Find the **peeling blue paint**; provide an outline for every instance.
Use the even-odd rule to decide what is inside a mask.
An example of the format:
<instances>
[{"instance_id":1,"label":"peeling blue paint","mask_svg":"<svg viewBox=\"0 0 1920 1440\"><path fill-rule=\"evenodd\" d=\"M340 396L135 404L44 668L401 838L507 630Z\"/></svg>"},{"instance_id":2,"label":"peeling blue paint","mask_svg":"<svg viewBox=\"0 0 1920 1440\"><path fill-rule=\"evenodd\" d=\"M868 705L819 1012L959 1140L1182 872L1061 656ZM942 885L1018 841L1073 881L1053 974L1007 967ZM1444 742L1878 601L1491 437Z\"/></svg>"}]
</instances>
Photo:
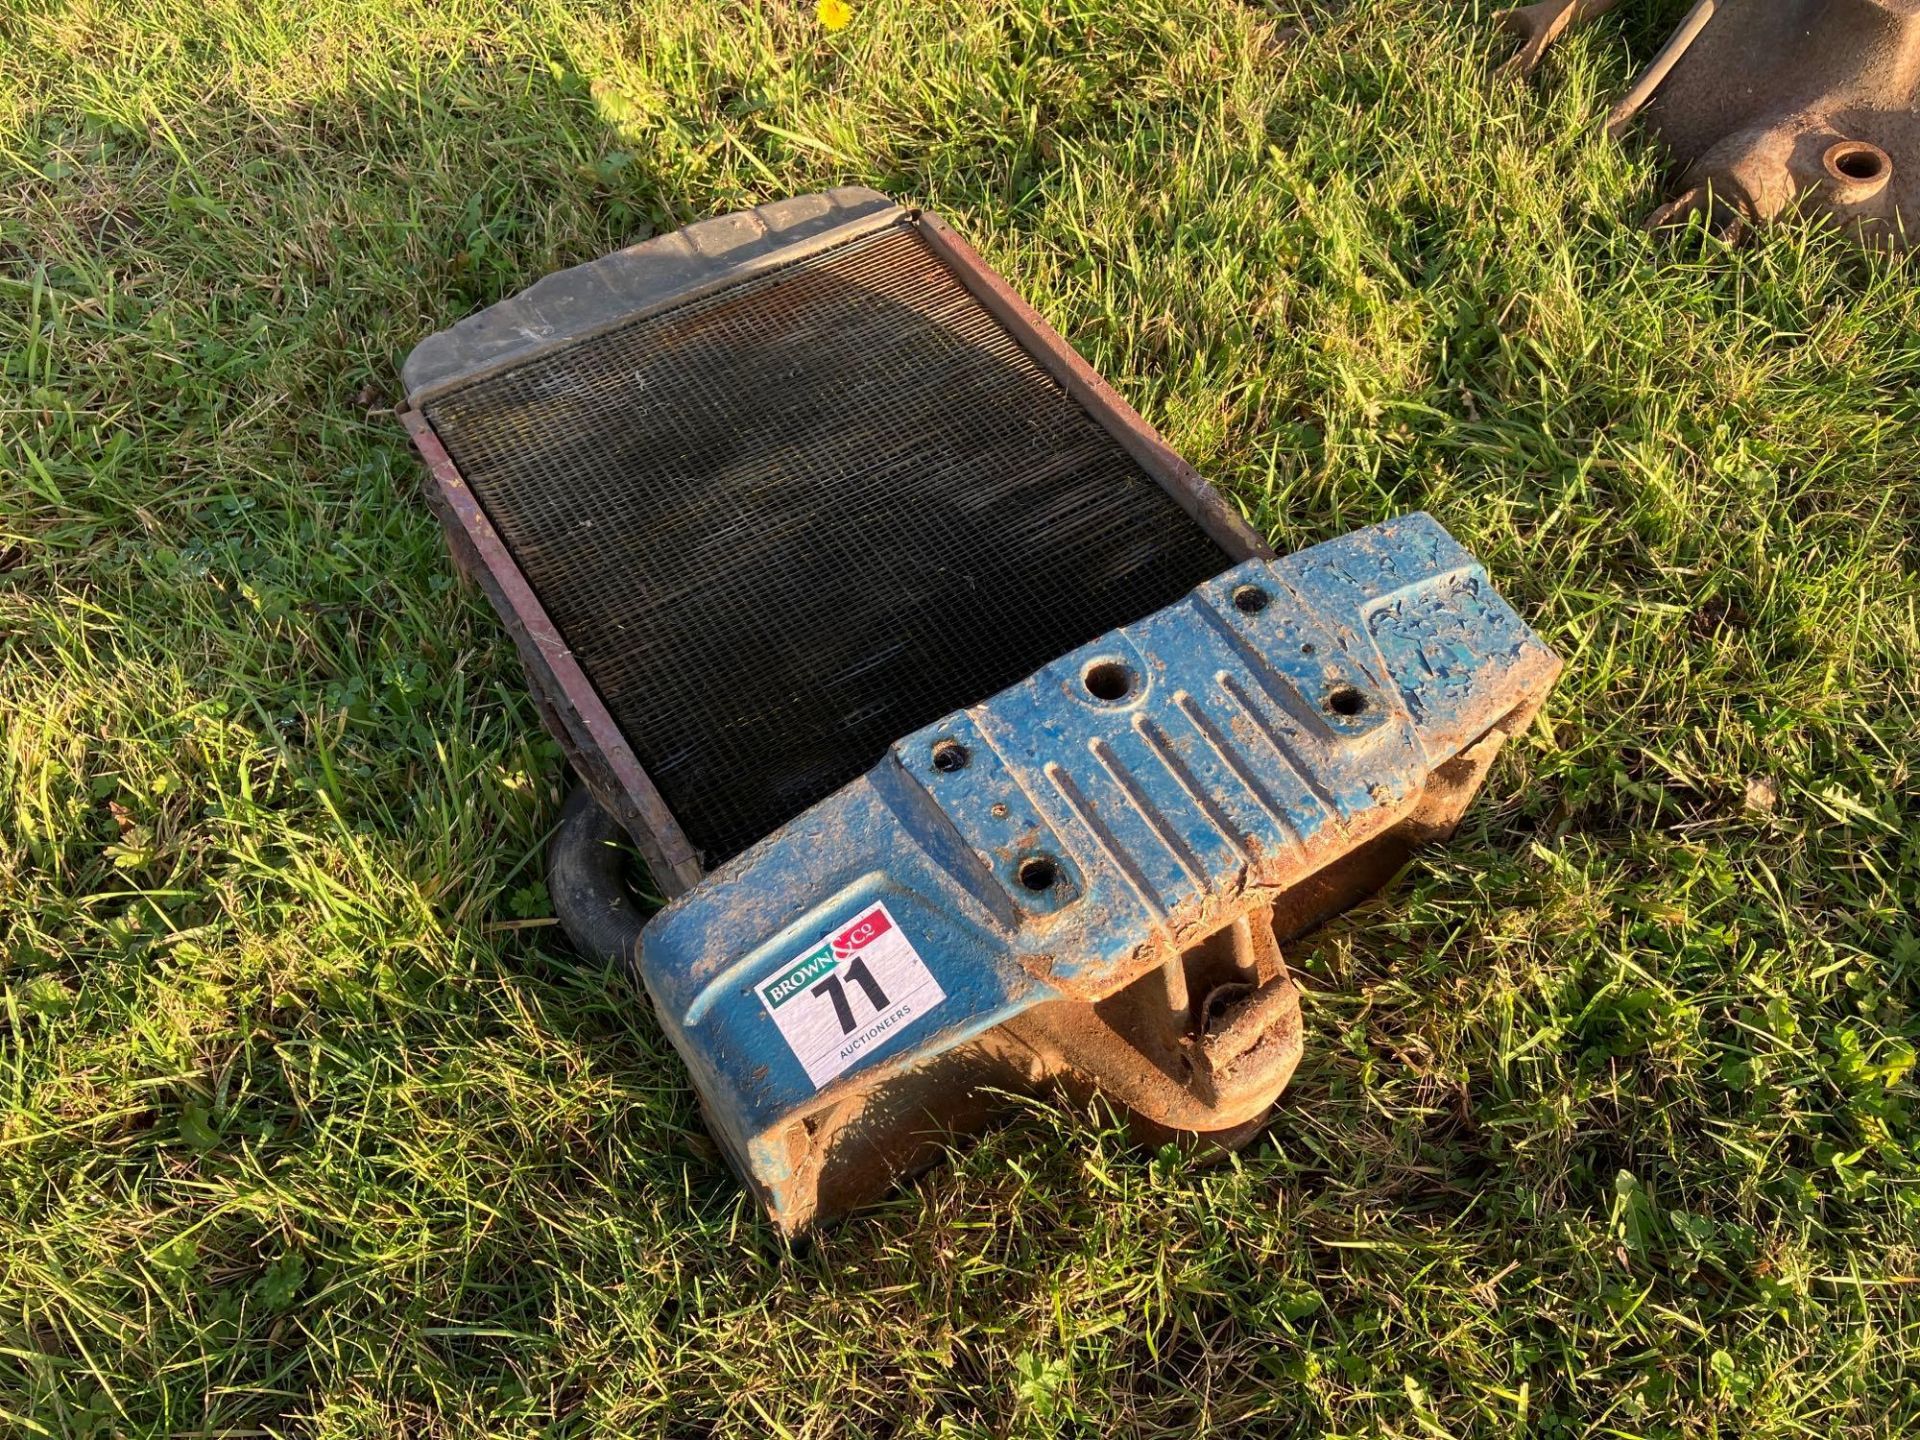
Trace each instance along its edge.
<instances>
[{"instance_id":1,"label":"peeling blue paint","mask_svg":"<svg viewBox=\"0 0 1920 1440\"><path fill-rule=\"evenodd\" d=\"M1430 517L1417 513L1284 558L1240 564L1171 606L1066 654L1019 684L903 738L871 770L711 875L646 927L641 966L665 1028L691 1068L711 1122L766 1194L779 1195L795 1161L785 1128L811 1110L990 1030L1044 999L1103 996L1407 815L1435 769L1546 692L1560 662L1492 588L1481 567ZM877 1044L824 1091L817 1091L753 988L873 901L882 900L945 991L940 1004Z\"/></svg>"}]
</instances>

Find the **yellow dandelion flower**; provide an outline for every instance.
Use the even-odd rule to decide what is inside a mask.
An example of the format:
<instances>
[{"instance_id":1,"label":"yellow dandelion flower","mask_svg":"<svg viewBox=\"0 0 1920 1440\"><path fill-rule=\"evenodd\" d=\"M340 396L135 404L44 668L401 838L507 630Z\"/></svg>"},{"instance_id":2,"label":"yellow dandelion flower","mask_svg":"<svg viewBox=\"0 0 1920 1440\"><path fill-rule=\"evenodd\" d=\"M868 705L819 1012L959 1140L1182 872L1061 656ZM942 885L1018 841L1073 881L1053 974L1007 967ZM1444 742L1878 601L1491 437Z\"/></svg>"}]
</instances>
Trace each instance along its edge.
<instances>
[{"instance_id":1,"label":"yellow dandelion flower","mask_svg":"<svg viewBox=\"0 0 1920 1440\"><path fill-rule=\"evenodd\" d=\"M852 19L852 7L844 0L816 0L816 17L820 26L829 31L838 31L846 27Z\"/></svg>"}]
</instances>

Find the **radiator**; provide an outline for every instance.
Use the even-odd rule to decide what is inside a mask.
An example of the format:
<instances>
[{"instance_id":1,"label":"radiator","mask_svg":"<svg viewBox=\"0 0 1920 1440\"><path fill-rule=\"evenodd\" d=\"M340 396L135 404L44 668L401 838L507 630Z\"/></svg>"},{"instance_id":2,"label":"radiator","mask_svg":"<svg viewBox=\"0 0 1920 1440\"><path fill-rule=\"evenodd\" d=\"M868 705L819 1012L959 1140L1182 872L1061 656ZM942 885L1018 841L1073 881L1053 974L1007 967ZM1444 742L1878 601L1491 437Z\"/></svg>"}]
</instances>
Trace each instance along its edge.
<instances>
[{"instance_id":1,"label":"radiator","mask_svg":"<svg viewBox=\"0 0 1920 1440\"><path fill-rule=\"evenodd\" d=\"M405 421L429 468L428 493L460 563L485 589L519 647L541 713L600 804L623 825L669 905L640 933L638 969L726 1154L788 1231L862 1204L1006 1107L1006 1093L1050 1087L1117 1101L1147 1137L1229 1147L1259 1131L1301 1052L1299 1006L1279 946L1388 878L1412 846L1449 832L1503 740L1528 723L1559 664L1436 521L1414 515L1281 560L945 223L853 187L709 220L551 277L423 342L407 360Z\"/></svg>"}]
</instances>

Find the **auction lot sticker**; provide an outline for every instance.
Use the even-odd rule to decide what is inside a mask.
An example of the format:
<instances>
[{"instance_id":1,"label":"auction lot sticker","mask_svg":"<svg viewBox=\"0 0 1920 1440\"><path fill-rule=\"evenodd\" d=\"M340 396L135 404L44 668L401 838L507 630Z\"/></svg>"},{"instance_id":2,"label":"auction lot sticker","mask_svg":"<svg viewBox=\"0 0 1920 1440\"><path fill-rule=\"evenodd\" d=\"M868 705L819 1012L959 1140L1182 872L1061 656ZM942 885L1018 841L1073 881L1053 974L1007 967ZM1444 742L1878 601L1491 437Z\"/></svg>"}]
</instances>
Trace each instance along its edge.
<instances>
[{"instance_id":1,"label":"auction lot sticker","mask_svg":"<svg viewBox=\"0 0 1920 1440\"><path fill-rule=\"evenodd\" d=\"M875 903L830 938L800 954L755 988L756 992L817 1090L838 1076L877 1045L906 1027L944 999L944 991L883 904Z\"/></svg>"}]
</instances>

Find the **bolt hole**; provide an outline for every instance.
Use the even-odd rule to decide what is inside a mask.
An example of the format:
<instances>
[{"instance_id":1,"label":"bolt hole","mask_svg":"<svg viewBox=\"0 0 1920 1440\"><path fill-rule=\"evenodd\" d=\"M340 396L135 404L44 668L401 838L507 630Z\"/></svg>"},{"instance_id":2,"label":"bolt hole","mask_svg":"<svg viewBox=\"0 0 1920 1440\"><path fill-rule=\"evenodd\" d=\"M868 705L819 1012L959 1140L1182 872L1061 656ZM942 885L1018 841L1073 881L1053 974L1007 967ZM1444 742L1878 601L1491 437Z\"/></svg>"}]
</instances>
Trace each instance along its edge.
<instances>
[{"instance_id":1,"label":"bolt hole","mask_svg":"<svg viewBox=\"0 0 1920 1440\"><path fill-rule=\"evenodd\" d=\"M1875 147L1860 145L1843 149L1831 157L1831 165L1839 174L1849 179L1862 181L1875 179L1881 175L1886 165L1886 156Z\"/></svg>"},{"instance_id":2,"label":"bolt hole","mask_svg":"<svg viewBox=\"0 0 1920 1440\"><path fill-rule=\"evenodd\" d=\"M1135 679L1132 671L1125 665L1114 661L1103 661L1090 666L1082 679L1088 693L1098 700L1113 702L1126 698L1134 689Z\"/></svg>"},{"instance_id":3,"label":"bolt hole","mask_svg":"<svg viewBox=\"0 0 1920 1440\"><path fill-rule=\"evenodd\" d=\"M969 764L970 756L966 747L955 741L943 740L934 745L931 756L933 767L938 771L944 773L953 773L965 768Z\"/></svg>"},{"instance_id":4,"label":"bolt hole","mask_svg":"<svg viewBox=\"0 0 1920 1440\"><path fill-rule=\"evenodd\" d=\"M1345 717L1354 717L1363 714L1369 705L1366 696L1356 688L1349 686L1341 686L1328 693L1325 702L1326 708L1333 713Z\"/></svg>"},{"instance_id":5,"label":"bolt hole","mask_svg":"<svg viewBox=\"0 0 1920 1440\"><path fill-rule=\"evenodd\" d=\"M1312 642L1303 642L1300 648L1300 654L1307 656L1314 655L1317 651L1317 646Z\"/></svg>"},{"instance_id":6,"label":"bolt hole","mask_svg":"<svg viewBox=\"0 0 1920 1440\"><path fill-rule=\"evenodd\" d=\"M1267 592L1259 586L1249 584L1238 587L1233 594L1233 603L1238 610L1249 615L1258 614L1268 606L1270 598Z\"/></svg>"},{"instance_id":7,"label":"bolt hole","mask_svg":"<svg viewBox=\"0 0 1920 1440\"><path fill-rule=\"evenodd\" d=\"M1032 892L1043 892L1051 888L1059 878L1058 864L1051 858L1042 854L1025 858L1018 867L1018 877L1023 887Z\"/></svg>"},{"instance_id":8,"label":"bolt hole","mask_svg":"<svg viewBox=\"0 0 1920 1440\"><path fill-rule=\"evenodd\" d=\"M1206 1035L1216 1034L1227 1013L1242 1000L1255 992L1255 986L1240 982L1229 982L1216 987L1206 995L1200 1007L1201 1019L1201 1032Z\"/></svg>"}]
</instances>

